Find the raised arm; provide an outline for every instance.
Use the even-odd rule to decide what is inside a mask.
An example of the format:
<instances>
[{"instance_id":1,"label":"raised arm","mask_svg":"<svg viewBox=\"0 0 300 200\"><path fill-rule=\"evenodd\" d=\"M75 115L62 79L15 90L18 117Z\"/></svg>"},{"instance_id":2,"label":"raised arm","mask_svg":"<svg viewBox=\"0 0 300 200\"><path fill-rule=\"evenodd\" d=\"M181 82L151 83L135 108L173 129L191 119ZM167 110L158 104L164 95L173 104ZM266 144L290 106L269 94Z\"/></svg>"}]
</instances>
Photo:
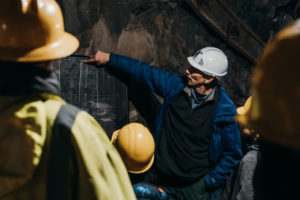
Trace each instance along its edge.
<instances>
[{"instance_id":1,"label":"raised arm","mask_svg":"<svg viewBox=\"0 0 300 200\"><path fill-rule=\"evenodd\" d=\"M95 55L90 56L90 59L83 61L86 63L94 63L98 65L102 65L109 64L109 70L113 73L122 74L139 84L143 86L147 87L152 91L164 97L168 96L173 94L183 87L182 79L178 76L172 73L161 70L158 68L131 58L111 53L109 54L101 51L97 51Z\"/></svg>"}]
</instances>

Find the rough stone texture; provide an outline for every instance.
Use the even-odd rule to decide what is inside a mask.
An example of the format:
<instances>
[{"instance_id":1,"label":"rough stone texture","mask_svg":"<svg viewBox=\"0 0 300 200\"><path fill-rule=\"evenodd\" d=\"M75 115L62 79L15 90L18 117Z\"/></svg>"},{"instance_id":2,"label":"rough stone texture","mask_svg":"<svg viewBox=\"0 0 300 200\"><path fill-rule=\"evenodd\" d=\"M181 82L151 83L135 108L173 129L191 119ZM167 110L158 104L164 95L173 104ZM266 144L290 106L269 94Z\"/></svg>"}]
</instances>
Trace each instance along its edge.
<instances>
[{"instance_id":1,"label":"rough stone texture","mask_svg":"<svg viewBox=\"0 0 300 200\"><path fill-rule=\"evenodd\" d=\"M229 59L229 67L228 74L222 82L225 88L233 100L237 105L241 105L249 95L251 74L254 64L249 61L238 52L233 49L210 28L204 22L200 20L184 0L57 0L63 10L65 21L66 29L78 37L80 41L80 47L75 54L82 55L89 55L100 49L109 52L113 52L139 59L140 60L178 74L183 74L187 64L186 57L192 55L199 49L206 46L215 46L223 50L227 55ZM257 0L253 1L245 0L224 0L241 19L264 41L268 41L271 36L288 23L300 15L299 2L295 0ZM141 121L131 105L131 121ZM133 100L138 93L133 92L131 98ZM147 92L146 97L152 95Z\"/></svg>"},{"instance_id":2,"label":"rough stone texture","mask_svg":"<svg viewBox=\"0 0 300 200\"><path fill-rule=\"evenodd\" d=\"M245 23L263 40L267 42L270 38L289 23L300 16L300 9L299 11L300 1L298 0L256 0L252 1L246 0L224 0Z\"/></svg>"}]
</instances>

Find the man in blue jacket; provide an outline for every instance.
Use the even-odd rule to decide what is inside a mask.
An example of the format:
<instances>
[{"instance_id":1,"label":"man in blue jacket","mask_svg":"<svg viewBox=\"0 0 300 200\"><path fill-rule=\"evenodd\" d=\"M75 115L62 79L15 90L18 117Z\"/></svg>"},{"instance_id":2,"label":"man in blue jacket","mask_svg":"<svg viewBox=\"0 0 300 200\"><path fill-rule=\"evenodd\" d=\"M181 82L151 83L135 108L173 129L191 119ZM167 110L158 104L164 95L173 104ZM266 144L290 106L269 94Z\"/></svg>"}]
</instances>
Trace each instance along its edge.
<instances>
[{"instance_id":1,"label":"man in blue jacket","mask_svg":"<svg viewBox=\"0 0 300 200\"><path fill-rule=\"evenodd\" d=\"M83 62L101 64L100 65L108 64L109 70L113 73L125 75L128 79L148 88L165 99L156 118L156 124L154 136L156 145L155 158L155 166L157 170L159 182L168 195L175 199L186 199L190 200L197 199L216 199L221 192L225 184L227 177L230 175L242 156L239 130L237 122L233 119L236 113L236 108L225 91L219 84L219 78L227 74L228 63L226 55L220 49L212 47L206 47L196 52L195 55L187 58L190 64L186 71L186 77L181 77L172 73L167 72L134 59L110 53L110 54L100 51Z\"/></svg>"}]
</instances>

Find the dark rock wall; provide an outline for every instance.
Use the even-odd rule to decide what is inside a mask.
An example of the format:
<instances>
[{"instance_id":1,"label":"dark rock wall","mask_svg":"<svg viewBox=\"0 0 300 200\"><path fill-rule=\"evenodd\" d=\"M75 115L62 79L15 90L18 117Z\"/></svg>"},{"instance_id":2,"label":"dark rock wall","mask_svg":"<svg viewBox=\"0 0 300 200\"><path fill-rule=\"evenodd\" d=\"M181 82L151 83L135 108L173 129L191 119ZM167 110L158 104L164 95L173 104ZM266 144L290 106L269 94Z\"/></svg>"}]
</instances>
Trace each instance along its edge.
<instances>
[{"instance_id":1,"label":"dark rock wall","mask_svg":"<svg viewBox=\"0 0 300 200\"><path fill-rule=\"evenodd\" d=\"M229 59L229 71L222 83L235 103L240 106L249 95L251 74L254 64L241 54L229 46L227 42L219 37L205 22L201 21L185 1L181 0L57 0L62 8L64 14L66 30L72 33L80 39L80 47L75 54L82 55L90 55L99 49L109 52L113 52L138 59L166 70L174 72L182 75L187 65L186 57L192 55L199 49L206 46L215 46L223 50L227 55ZM299 16L299 2L294 0L275 0L271 1L263 0L257 0L253 1L245 0L224 0L232 9L262 40L267 41L276 32L288 23ZM141 120L131 104L131 121L137 121ZM132 93L131 100L136 95L141 93Z\"/></svg>"},{"instance_id":2,"label":"dark rock wall","mask_svg":"<svg viewBox=\"0 0 300 200\"><path fill-rule=\"evenodd\" d=\"M289 23L296 19L300 17L300 0L251 0L253 1L245 0L224 0L245 23L263 40L267 42L272 36Z\"/></svg>"}]
</instances>

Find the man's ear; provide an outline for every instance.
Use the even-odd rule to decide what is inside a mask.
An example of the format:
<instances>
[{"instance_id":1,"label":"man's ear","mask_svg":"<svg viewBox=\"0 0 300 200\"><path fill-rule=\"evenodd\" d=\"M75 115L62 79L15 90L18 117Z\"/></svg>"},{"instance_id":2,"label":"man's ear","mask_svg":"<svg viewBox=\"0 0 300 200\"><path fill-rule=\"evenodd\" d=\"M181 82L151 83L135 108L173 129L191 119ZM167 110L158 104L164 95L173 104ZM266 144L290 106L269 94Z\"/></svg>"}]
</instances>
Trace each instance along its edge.
<instances>
[{"instance_id":1,"label":"man's ear","mask_svg":"<svg viewBox=\"0 0 300 200\"><path fill-rule=\"evenodd\" d=\"M207 76L206 78L205 76L205 84L210 84L215 78L211 76Z\"/></svg>"}]
</instances>

